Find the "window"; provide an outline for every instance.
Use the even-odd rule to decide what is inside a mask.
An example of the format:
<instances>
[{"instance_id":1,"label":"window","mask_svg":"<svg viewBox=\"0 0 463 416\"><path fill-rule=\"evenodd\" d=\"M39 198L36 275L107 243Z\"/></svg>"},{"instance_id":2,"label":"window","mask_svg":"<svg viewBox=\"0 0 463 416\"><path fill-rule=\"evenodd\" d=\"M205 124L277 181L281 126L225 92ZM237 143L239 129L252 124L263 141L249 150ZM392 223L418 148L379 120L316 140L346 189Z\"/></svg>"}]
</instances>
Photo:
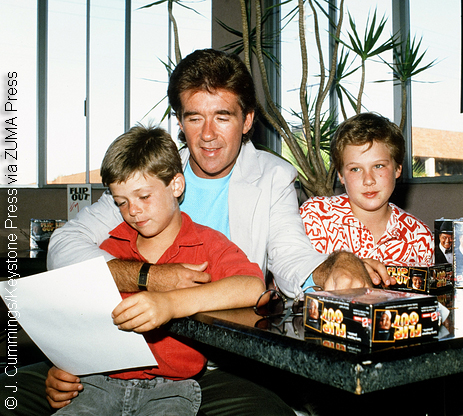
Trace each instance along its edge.
<instances>
[{"instance_id":1,"label":"window","mask_svg":"<svg viewBox=\"0 0 463 416\"><path fill-rule=\"evenodd\" d=\"M461 91L460 83L461 73L461 2L456 0L447 1L444 7L435 2L430 1L420 2L410 2L410 22L412 34L416 35L417 40L423 39L420 50L426 53L423 63L428 63L436 59L435 65L417 76L411 86L412 96L412 147L414 166L413 177L442 177L458 175L463 175L463 115L460 111L460 103Z\"/></svg>"},{"instance_id":2,"label":"window","mask_svg":"<svg viewBox=\"0 0 463 416\"><path fill-rule=\"evenodd\" d=\"M86 168L86 119L85 115L86 95L86 0L81 0L70 2L65 2L58 0L48 0L48 12L47 39L48 47L46 105L47 125L46 138L46 183L64 183L67 176L69 183L79 183L79 176L68 177L72 174L84 173ZM90 108L93 109L93 94L91 93L89 99L92 103ZM85 176L81 174L80 181L86 183ZM92 80L92 85L98 85L98 80ZM89 27L95 24L93 18ZM92 118L90 113L90 123Z\"/></svg>"},{"instance_id":3,"label":"window","mask_svg":"<svg viewBox=\"0 0 463 416\"><path fill-rule=\"evenodd\" d=\"M16 72L18 96L17 127L18 146L17 179L14 185L32 186L90 182L100 184L99 169L105 150L115 138L137 122L159 124L172 132L173 137L177 136L176 122L160 121L167 107L167 100L153 108L166 94L168 75L163 62L168 63L168 21L167 4L162 4L147 8L141 8L150 3L139 0L116 2L109 0L40 0L36 2L13 0L5 0L0 3L0 15L7 16L5 32L11 35L1 39L3 56L9 56L7 72ZM183 56L196 49L211 47L211 0L202 0L189 3L198 13L174 4L174 13L180 28L180 44ZM36 89L39 84L47 86L39 94ZM131 11L126 15L126 3ZM131 40L126 48L126 39ZM0 185L9 185L3 181Z\"/></svg>"},{"instance_id":4,"label":"window","mask_svg":"<svg viewBox=\"0 0 463 416\"><path fill-rule=\"evenodd\" d=\"M294 20L283 30L282 39L281 57L283 66L282 71L282 104L285 109L300 109L299 98L299 89L301 73L298 20ZM377 111L388 117L393 117L392 90L392 83L380 84L374 82L390 77L386 66L381 64L376 60L367 61L366 73L367 77L365 94L362 102L366 111ZM377 18L385 17L389 18L391 11L390 3L385 3L369 0L362 3L346 1L343 19L342 40L347 41L346 33L351 32L348 19L348 11L354 17L358 33L363 35L365 24L368 18L372 18L375 9L377 9ZM319 57L315 42L313 16L311 8L306 4L305 11L307 51L309 56L309 88L308 95L314 98L318 90L319 76ZM328 31L327 22L322 13L318 10L318 18L321 26L320 31L326 68L329 68ZM344 84L350 92L357 96L360 73L359 71L347 79ZM282 16L286 16L295 6L294 2L283 6ZM382 39L386 40L392 31L391 19L390 18ZM348 103L346 109L348 118L355 113ZM297 118L291 117L293 121L297 123Z\"/></svg>"},{"instance_id":5,"label":"window","mask_svg":"<svg viewBox=\"0 0 463 416\"><path fill-rule=\"evenodd\" d=\"M36 181L37 160L36 143L37 106L36 101L36 85L37 11L36 2L11 0L5 0L0 3L0 13L2 17L2 30L4 34L0 39L0 48L2 52L1 93L2 106L8 102L8 80L16 81L15 90L16 94L12 97L18 100L11 102L16 104L12 111L2 112L2 150L15 149L11 156L1 152L4 157L0 159L3 173L3 163L7 164L8 173L15 176L8 177L1 174L0 185L12 185L23 184L34 185Z\"/></svg>"},{"instance_id":6,"label":"window","mask_svg":"<svg viewBox=\"0 0 463 416\"><path fill-rule=\"evenodd\" d=\"M419 2L410 2L409 14L402 15L401 19L410 24L411 37L422 42L419 49L420 53L426 52L420 66L436 61L435 65L412 78L411 93L408 97L411 106L407 116L411 122L411 132L405 135L409 143L406 164L412 168L405 174L408 179L436 177L439 181L451 176L454 180L463 174L463 116L460 112L461 42L461 1L451 0L443 8L431 0L423 0ZM281 62L282 105L285 117L297 128L299 121L289 110L300 112L299 90L301 67L300 58L298 24L296 19L285 27L286 20L282 21ZM391 70L378 57L367 60L365 92L362 101L362 111L375 111L400 124L400 118L397 111L400 101L395 97ZM385 2L370 0L359 2L346 0L344 4L344 19L341 39L347 41L347 33L351 33L348 11L353 17L359 34L362 39L367 18L371 20L375 9L378 20L384 17L388 20L380 43L394 33L395 9L402 0ZM307 49L309 56L309 96L315 97L318 84L317 76L319 72L318 53L314 40L312 8L305 4ZM325 17L319 12L320 32L326 67L328 64L328 30ZM360 70L343 81L344 86L356 97L358 90ZM295 6L294 1L282 6L282 17L286 16ZM386 62L392 62L392 51L380 55ZM345 100L347 118L355 113ZM338 122L344 121L338 102Z\"/></svg>"}]
</instances>

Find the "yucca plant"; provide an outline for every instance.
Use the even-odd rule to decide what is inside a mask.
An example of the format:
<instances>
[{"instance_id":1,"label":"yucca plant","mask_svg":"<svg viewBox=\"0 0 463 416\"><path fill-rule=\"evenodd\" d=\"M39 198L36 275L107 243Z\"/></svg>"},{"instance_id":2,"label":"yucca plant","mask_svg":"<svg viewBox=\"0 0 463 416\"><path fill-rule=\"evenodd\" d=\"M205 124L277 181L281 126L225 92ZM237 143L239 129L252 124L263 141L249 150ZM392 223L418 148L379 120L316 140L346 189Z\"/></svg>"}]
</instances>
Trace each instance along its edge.
<instances>
[{"instance_id":1,"label":"yucca plant","mask_svg":"<svg viewBox=\"0 0 463 416\"><path fill-rule=\"evenodd\" d=\"M364 35L363 43L358 34L355 21L349 12L349 21L351 30L348 34L350 44L340 39L338 39L345 47L355 53L355 54L361 61L361 76L355 109L358 115L362 109L362 98L364 90L366 75L366 61L381 54L393 49L396 44L393 36L392 36L384 42L378 45L379 40L383 33L386 23L384 15L376 28L377 15L375 10L370 26L370 16L368 16Z\"/></svg>"},{"instance_id":2,"label":"yucca plant","mask_svg":"<svg viewBox=\"0 0 463 416\"><path fill-rule=\"evenodd\" d=\"M415 76L433 66L436 62L436 59L427 64L420 67L426 52L420 53L419 51L422 39L420 39L417 43L415 38L410 42L410 34L408 34L405 44L395 44L393 56L394 58L394 63L389 63L383 60L385 64L391 68L393 75L393 80L401 85L402 96L400 129L403 131L406 121L407 114L406 110L407 92L407 83Z\"/></svg>"},{"instance_id":3,"label":"yucca plant","mask_svg":"<svg viewBox=\"0 0 463 416\"><path fill-rule=\"evenodd\" d=\"M359 36L354 18L349 14L349 30L346 41L342 40L341 33L345 0L340 0L337 21L328 20L332 28L334 44L330 61L326 67L321 41L319 15L329 19L329 13L322 6L321 1L311 0L297 0L292 14L298 18L300 51L302 66L302 72L299 93L300 111L292 110L293 115L297 114L301 123L300 134L296 134L282 115L282 110L272 99L265 66L266 46L263 40L269 38L263 31L263 21L268 11L262 12L261 0L240 0L242 23L242 32L235 31L235 35L242 38L242 48L248 69L252 72L251 60L253 55L257 63L259 75L254 78L260 80L265 97L265 103L259 102L259 110L265 119L283 139L292 155L292 162L299 170L299 178L306 196L321 195L332 195L336 173L333 165L327 162L326 154L332 134L336 127L336 120L327 108L326 100L332 87L337 93L343 118L347 118L344 101L344 96L357 113L361 112L366 75L366 61L375 58L379 61L387 62L381 56L392 49L395 61L389 65L393 70L395 80L400 80L404 88L408 79L430 67L434 63L418 68L423 56L418 54L419 42L415 47L415 42L404 45L399 43L396 36L391 35L382 40L387 20L384 16L378 21L376 9L367 19L365 31L363 37ZM318 75L319 79L318 90L313 100L308 100L308 58L305 29L305 3L310 7L313 19L313 29L319 62ZM362 71L356 95L343 85L344 80L358 70ZM255 13L255 27L251 28L250 22L251 10ZM406 115L406 94L403 98L402 116ZM273 6L279 7L289 1ZM339 53L340 44L344 47ZM332 3L327 1L328 7ZM356 65L358 59L360 64Z\"/></svg>"},{"instance_id":4,"label":"yucca plant","mask_svg":"<svg viewBox=\"0 0 463 416\"><path fill-rule=\"evenodd\" d=\"M328 157L330 140L337 126L337 119L327 108L326 102L332 88L336 90L343 118L347 118L344 97L357 114L361 111L366 75L366 61L375 58L389 66L393 72L393 81L401 83L403 94L401 129L406 119L406 84L412 77L433 65L434 61L429 64L419 67L424 55L419 53L420 42L416 43L408 39L404 46L392 34L384 41L379 41L383 36L387 20L384 16L378 22L376 10L367 19L365 31L361 40L354 18L349 14L350 30L345 41L341 35L344 11L344 0L339 1L337 21L330 21L328 12L319 0L294 0L295 6L288 15L290 19L298 19L300 52L302 67L302 72L299 90L299 99L300 109L287 110L301 122L296 128L288 123L283 115L284 110L273 100L267 75L266 63L279 68L280 64L271 51L276 33L267 33L263 30L264 24L275 9L294 1L288 0L263 10L261 0L239 0L242 25L241 30L228 26L222 22L218 22L223 28L239 39L226 45L224 49L243 54L245 63L264 92L263 101L258 100L258 110L264 119L282 138L289 152L286 157L297 167L302 188L307 196L322 195L332 196L336 172ZM305 28L305 5L311 9L313 20L313 29L318 57L318 88L313 98L308 96L308 55ZM326 67L321 41L319 18L324 17L328 19L334 41L331 58ZM145 8L166 3L173 25L175 44L175 57L177 64L181 58L177 28L173 11L174 4L194 10L179 0L160 0L143 7ZM359 70L361 74L357 94L352 93L344 84L344 80ZM381 55L393 49L394 62L390 63L383 59ZM173 66L174 62L166 62L165 66L169 72ZM254 59L257 64L256 74L251 63ZM325 0L325 4L332 8L331 0ZM255 16L255 25L251 24L251 16Z\"/></svg>"}]
</instances>

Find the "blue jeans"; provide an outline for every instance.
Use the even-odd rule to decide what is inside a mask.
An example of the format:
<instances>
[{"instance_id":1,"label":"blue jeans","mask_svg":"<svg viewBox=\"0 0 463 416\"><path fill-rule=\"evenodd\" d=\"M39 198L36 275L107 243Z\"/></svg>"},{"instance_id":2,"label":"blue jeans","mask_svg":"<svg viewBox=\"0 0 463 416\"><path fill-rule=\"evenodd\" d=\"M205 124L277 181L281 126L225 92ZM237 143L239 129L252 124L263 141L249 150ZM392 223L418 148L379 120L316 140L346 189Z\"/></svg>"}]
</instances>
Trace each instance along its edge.
<instances>
[{"instance_id":1,"label":"blue jeans","mask_svg":"<svg viewBox=\"0 0 463 416\"><path fill-rule=\"evenodd\" d=\"M211 416L296 416L293 412L278 395L257 383L237 375L217 369L212 371L207 371L197 379L201 387L202 402L199 414ZM50 407L46 399L45 390L45 382L51 363L42 362L19 368L17 374L11 374L9 378L5 373L0 374L0 415L29 416L49 416L55 414L55 410ZM274 380L271 375L275 371L271 370L271 374L262 375L259 371L254 372L264 380ZM69 405L59 411L61 415L67 414L63 411L72 405ZM279 380L274 386L281 388L281 384ZM15 388L5 388L10 385ZM245 372L249 369L245 368Z\"/></svg>"},{"instance_id":2,"label":"blue jeans","mask_svg":"<svg viewBox=\"0 0 463 416\"><path fill-rule=\"evenodd\" d=\"M175 381L157 377L151 380L141 380L137 379L127 380L115 379L100 374L80 377L84 390L65 407L54 413L58 415L78 415L113 416L117 415L124 416L193 416L197 414L201 403L201 390L197 381L191 379Z\"/></svg>"}]
</instances>

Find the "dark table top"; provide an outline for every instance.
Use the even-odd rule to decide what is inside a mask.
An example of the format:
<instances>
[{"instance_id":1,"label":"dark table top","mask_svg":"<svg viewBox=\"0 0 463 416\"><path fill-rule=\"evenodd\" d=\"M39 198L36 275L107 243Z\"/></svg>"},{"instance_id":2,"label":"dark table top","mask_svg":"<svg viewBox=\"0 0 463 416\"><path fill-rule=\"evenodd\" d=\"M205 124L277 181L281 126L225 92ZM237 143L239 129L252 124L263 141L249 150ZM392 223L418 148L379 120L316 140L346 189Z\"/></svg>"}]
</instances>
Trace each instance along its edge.
<instances>
[{"instance_id":1,"label":"dark table top","mask_svg":"<svg viewBox=\"0 0 463 416\"><path fill-rule=\"evenodd\" d=\"M341 342L334 338L323 338L304 331L302 316L291 316L280 326L278 318L263 319L255 314L252 308L202 313L172 322L169 327L170 331L182 335L213 347L239 355L320 382L357 394L361 394L450 375L463 371L463 289L457 289L438 295L438 300L450 310L448 317L440 329L438 338L425 342L396 346L370 348L353 343Z\"/></svg>"}]
</instances>

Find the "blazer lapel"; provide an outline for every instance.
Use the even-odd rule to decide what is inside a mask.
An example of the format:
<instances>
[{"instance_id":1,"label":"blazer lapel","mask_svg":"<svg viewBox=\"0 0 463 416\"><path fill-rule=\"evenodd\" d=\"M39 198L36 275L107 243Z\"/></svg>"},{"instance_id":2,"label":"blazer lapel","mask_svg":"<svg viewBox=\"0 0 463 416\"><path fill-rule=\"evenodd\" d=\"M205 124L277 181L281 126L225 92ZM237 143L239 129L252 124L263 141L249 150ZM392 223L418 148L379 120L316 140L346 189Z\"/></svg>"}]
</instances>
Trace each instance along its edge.
<instances>
[{"instance_id":1,"label":"blazer lapel","mask_svg":"<svg viewBox=\"0 0 463 416\"><path fill-rule=\"evenodd\" d=\"M257 204L262 190L254 184L260 177L261 173L253 145L249 143L242 146L241 151L234 168L230 182L229 197L229 214L230 232L231 240L249 255L253 250L254 243L252 240L252 230L256 212Z\"/></svg>"}]
</instances>

